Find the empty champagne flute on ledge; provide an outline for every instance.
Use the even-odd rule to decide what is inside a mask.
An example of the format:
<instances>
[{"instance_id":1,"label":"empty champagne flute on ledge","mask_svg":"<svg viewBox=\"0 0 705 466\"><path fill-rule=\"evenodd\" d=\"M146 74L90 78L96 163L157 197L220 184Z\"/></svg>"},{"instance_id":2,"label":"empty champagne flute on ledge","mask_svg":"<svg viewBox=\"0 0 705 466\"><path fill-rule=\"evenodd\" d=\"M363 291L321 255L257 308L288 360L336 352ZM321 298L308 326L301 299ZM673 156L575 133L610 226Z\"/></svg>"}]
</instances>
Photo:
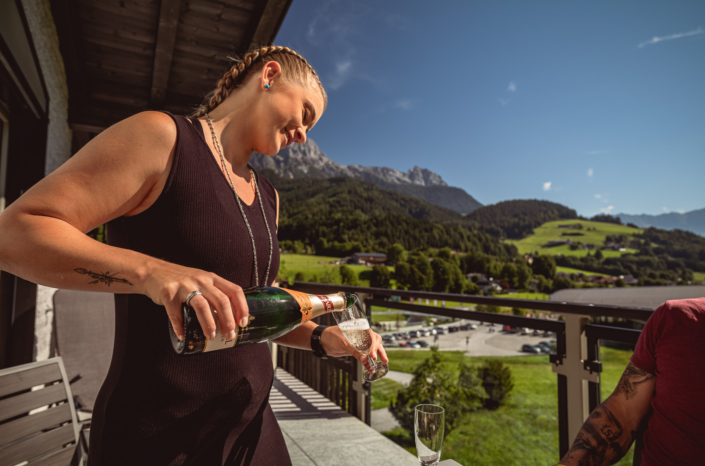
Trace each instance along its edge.
<instances>
[{"instance_id":1,"label":"empty champagne flute on ledge","mask_svg":"<svg viewBox=\"0 0 705 466\"><path fill-rule=\"evenodd\" d=\"M444 435L444 408L436 405L426 404L416 405L415 411L414 434L417 452L417 456L421 466L436 466L440 460Z\"/></svg>"},{"instance_id":2,"label":"empty champagne flute on ledge","mask_svg":"<svg viewBox=\"0 0 705 466\"><path fill-rule=\"evenodd\" d=\"M369 355L372 343L372 337L368 319L365 314L358 297L353 295L354 301L353 305L340 312L332 312L340 330L353 347L359 352L367 355L368 361L371 371L363 366L363 380L373 382L382 378L388 373L389 369L388 364L380 360L376 362Z\"/></svg>"}]
</instances>

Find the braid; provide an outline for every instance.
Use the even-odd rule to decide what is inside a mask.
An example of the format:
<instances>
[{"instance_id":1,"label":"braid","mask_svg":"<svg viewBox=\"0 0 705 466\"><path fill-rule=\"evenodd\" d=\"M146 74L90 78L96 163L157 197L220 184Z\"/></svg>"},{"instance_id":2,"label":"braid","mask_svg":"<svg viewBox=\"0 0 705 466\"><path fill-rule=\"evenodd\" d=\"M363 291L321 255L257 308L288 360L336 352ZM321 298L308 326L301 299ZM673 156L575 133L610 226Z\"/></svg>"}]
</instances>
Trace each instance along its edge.
<instances>
[{"instance_id":1,"label":"braid","mask_svg":"<svg viewBox=\"0 0 705 466\"><path fill-rule=\"evenodd\" d=\"M199 107L191 116L198 118L211 111L226 99L234 89L238 87L251 70L254 64L261 63L265 57L277 54L286 54L294 57L303 64L304 72L298 74L304 74L307 72L314 76L317 84L323 95L324 101L327 105L327 96L324 90L319 77L313 68L304 57L287 47L279 46L267 46L255 50L246 54L239 59L234 59L235 63L223 76L218 82L216 88L206 96L206 102ZM289 74L296 74L296 70L288 69ZM272 57L273 60L279 62L276 57ZM282 70L286 67L282 65Z\"/></svg>"}]
</instances>

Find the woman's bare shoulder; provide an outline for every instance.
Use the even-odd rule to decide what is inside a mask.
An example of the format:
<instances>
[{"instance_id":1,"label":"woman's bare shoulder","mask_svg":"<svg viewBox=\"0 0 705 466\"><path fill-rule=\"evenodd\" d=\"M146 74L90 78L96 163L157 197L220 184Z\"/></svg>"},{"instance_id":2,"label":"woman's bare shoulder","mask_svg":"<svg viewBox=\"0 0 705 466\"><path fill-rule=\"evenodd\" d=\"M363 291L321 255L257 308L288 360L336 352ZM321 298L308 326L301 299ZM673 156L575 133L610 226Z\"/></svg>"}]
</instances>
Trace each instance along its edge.
<instances>
[{"instance_id":1,"label":"woman's bare shoulder","mask_svg":"<svg viewBox=\"0 0 705 466\"><path fill-rule=\"evenodd\" d=\"M39 182L16 202L16 208L32 213L60 218L70 223L82 231L87 231L116 217L134 215L148 209L161 193L172 166L177 137L177 129L175 123L168 115L157 112L142 112L124 120L103 131L54 172Z\"/></svg>"}]
</instances>

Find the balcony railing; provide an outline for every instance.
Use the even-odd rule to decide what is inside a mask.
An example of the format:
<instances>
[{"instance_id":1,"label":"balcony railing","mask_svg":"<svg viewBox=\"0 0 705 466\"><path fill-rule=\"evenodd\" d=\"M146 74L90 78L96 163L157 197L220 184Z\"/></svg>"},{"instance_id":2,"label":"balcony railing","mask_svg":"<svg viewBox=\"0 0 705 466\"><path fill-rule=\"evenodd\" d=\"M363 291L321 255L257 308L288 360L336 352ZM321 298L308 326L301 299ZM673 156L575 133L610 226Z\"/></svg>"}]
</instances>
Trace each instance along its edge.
<instances>
[{"instance_id":1,"label":"balcony railing","mask_svg":"<svg viewBox=\"0 0 705 466\"><path fill-rule=\"evenodd\" d=\"M600 386L600 374L602 370L599 354L599 340L610 340L635 345L641 330L590 324L591 317L621 318L646 322L654 310L648 309L548 301L489 297L444 293L410 291L301 282L294 282L289 288L308 293L323 294L345 291L357 294L367 311L372 305L424 314L479 321L554 332L556 336L556 352L549 355L553 371L557 376L558 398L559 447L560 456L565 455L589 413L601 403ZM352 358L343 362L334 360L320 361L297 350L288 349L283 355L281 348L279 365L314 387L321 393L366 423L370 424L370 383L360 383L361 364ZM405 298L442 300L470 304L476 304L546 311L563 317L564 321L552 320L413 304L387 300L391 295ZM372 312L366 312L370 320Z\"/></svg>"}]
</instances>

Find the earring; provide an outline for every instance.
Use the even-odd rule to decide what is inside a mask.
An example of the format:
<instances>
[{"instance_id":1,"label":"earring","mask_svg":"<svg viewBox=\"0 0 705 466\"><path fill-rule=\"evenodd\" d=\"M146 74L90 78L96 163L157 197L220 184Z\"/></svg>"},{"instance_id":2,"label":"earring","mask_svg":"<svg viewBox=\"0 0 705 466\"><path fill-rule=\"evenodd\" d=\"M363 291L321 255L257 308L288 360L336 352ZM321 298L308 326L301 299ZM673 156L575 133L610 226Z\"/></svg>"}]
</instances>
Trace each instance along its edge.
<instances>
[{"instance_id":1,"label":"earring","mask_svg":"<svg viewBox=\"0 0 705 466\"><path fill-rule=\"evenodd\" d=\"M265 84L265 89L269 89L270 87L270 85L269 84Z\"/></svg>"}]
</instances>

